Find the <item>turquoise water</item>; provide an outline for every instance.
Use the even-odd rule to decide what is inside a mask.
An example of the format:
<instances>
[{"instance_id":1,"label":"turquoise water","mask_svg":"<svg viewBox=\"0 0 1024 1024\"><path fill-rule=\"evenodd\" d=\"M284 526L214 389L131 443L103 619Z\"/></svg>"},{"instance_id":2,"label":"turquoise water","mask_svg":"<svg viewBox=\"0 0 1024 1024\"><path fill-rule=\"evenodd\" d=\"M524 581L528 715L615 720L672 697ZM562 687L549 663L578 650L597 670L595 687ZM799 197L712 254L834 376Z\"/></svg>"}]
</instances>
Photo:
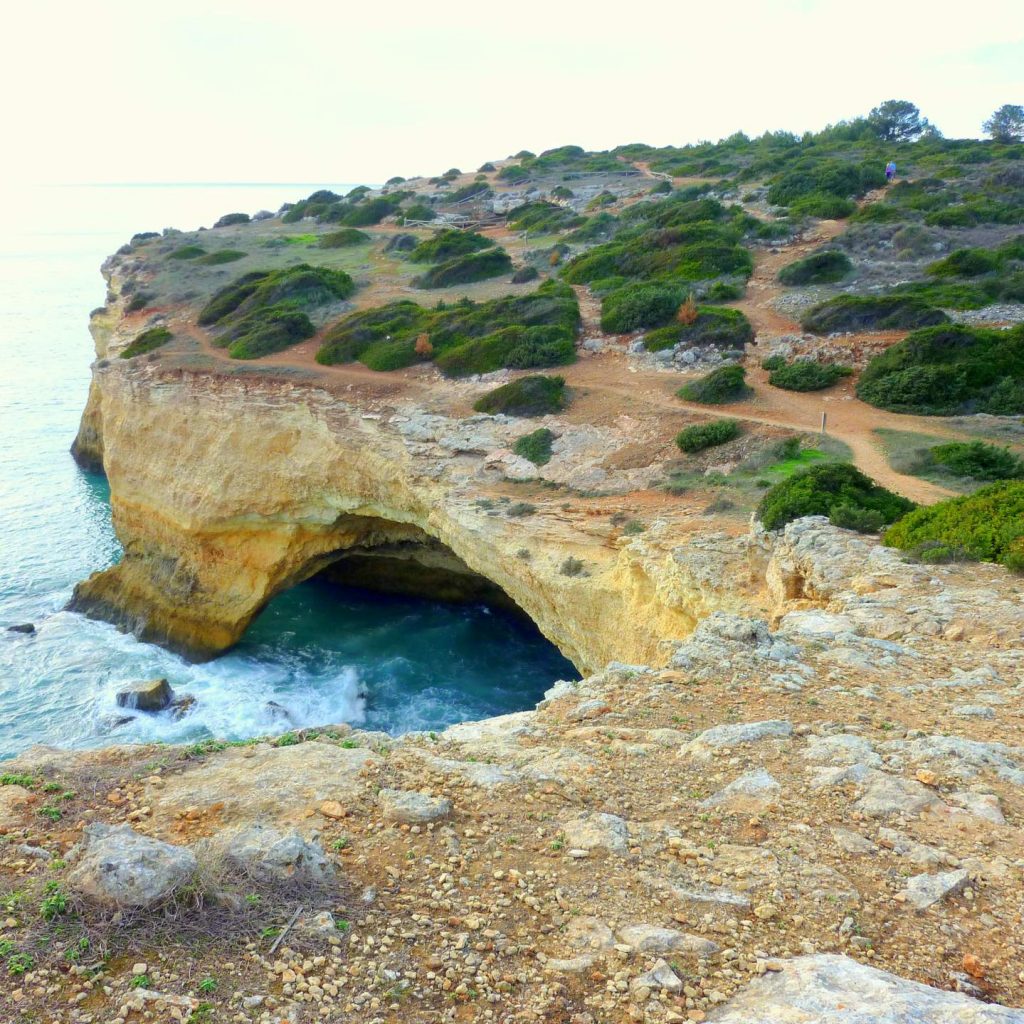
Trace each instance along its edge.
<instances>
[{"instance_id":1,"label":"turquoise water","mask_svg":"<svg viewBox=\"0 0 1024 1024\"><path fill-rule=\"evenodd\" d=\"M323 186L346 191L350 185L55 187L23 190L0 245L0 489L0 759L39 741L68 746L155 740L177 742L212 735L235 738L341 721L393 732L427 729L532 706L555 679L577 677L574 668L528 624L497 611L370 595L313 581L275 598L235 650L200 667L101 624L62 610L77 580L116 561L120 552L111 526L106 482L78 469L68 453L86 397L93 349L86 327L88 311L103 302L104 288L98 269L102 259L138 231L209 224L225 211L271 209ZM167 715L143 716L114 729L115 691L130 681L165 675L176 689L198 698L192 713L177 723ZM26 621L37 625L33 636L8 633L3 627ZM266 707L274 700L287 714Z\"/></svg>"}]
</instances>

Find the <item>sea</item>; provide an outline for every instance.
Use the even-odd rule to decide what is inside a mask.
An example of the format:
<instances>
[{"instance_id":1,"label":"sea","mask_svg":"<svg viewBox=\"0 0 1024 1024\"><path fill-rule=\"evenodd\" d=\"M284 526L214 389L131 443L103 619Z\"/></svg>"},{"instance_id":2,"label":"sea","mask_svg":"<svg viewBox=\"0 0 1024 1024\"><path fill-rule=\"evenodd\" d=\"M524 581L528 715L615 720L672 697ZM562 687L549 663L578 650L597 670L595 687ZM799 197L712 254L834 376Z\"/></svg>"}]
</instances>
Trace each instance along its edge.
<instances>
[{"instance_id":1,"label":"sea","mask_svg":"<svg viewBox=\"0 0 1024 1024\"><path fill-rule=\"evenodd\" d=\"M94 352L87 326L89 311L105 301L99 264L136 232L209 226L224 212L273 210L323 187L346 193L354 184L336 183L55 185L22 188L5 211L6 230L0 236L0 608L0 761L38 742L72 748L135 742L186 743L208 738L238 739L339 722L395 734L444 726L532 707L555 680L579 678L573 667L528 621L494 609L377 595L311 580L275 597L232 651L199 666L105 624L63 610L77 581L118 561L122 550L112 528L107 480L78 468L68 453L86 398ZM177 694L196 699L186 716L137 713L126 723L114 697L126 684L166 676ZM33 634L9 632L8 625L33 623Z\"/></svg>"}]
</instances>

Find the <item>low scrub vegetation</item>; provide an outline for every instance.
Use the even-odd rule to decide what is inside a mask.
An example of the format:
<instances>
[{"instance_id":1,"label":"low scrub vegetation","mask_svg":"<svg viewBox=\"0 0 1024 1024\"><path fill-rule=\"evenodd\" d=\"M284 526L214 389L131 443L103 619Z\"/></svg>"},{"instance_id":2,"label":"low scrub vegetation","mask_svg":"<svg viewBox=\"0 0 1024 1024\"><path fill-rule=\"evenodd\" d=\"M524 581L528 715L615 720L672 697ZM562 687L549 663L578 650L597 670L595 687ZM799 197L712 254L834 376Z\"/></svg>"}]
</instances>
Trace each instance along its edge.
<instances>
[{"instance_id":1,"label":"low scrub vegetation","mask_svg":"<svg viewBox=\"0 0 1024 1024\"><path fill-rule=\"evenodd\" d=\"M815 306L804 315L801 322L804 329L812 333L823 335L835 332L879 331L917 328L950 322L945 313L916 297L901 295L861 296L842 295Z\"/></svg>"},{"instance_id":2,"label":"low scrub vegetation","mask_svg":"<svg viewBox=\"0 0 1024 1024\"><path fill-rule=\"evenodd\" d=\"M602 301L601 328L607 333L626 333L640 328L661 326L672 321L683 299L682 288L653 284L636 284L630 283L607 294Z\"/></svg>"},{"instance_id":3,"label":"low scrub vegetation","mask_svg":"<svg viewBox=\"0 0 1024 1024\"><path fill-rule=\"evenodd\" d=\"M504 249L496 247L479 252L457 257L431 267L428 271L413 280L415 286L422 289L434 289L475 282L511 273L512 265L510 257Z\"/></svg>"},{"instance_id":4,"label":"low scrub vegetation","mask_svg":"<svg viewBox=\"0 0 1024 1024\"><path fill-rule=\"evenodd\" d=\"M721 348L741 350L754 339L754 330L746 316L738 310L701 306L696 308L696 317L691 323L678 323L648 332L644 338L644 346L649 351L657 351L681 344L692 345L713 345Z\"/></svg>"},{"instance_id":5,"label":"low scrub vegetation","mask_svg":"<svg viewBox=\"0 0 1024 1024\"><path fill-rule=\"evenodd\" d=\"M888 530L883 539L887 545L918 554L926 561L938 561L962 551L979 560L998 562L1017 572L1024 572L1024 482L1013 480L991 484L970 495L956 498L913 511Z\"/></svg>"},{"instance_id":6,"label":"low scrub vegetation","mask_svg":"<svg viewBox=\"0 0 1024 1024\"><path fill-rule=\"evenodd\" d=\"M811 360L796 360L771 369L769 383L776 387L787 390L803 392L822 390L833 386L841 379L852 374L852 368L837 364L821 363Z\"/></svg>"},{"instance_id":7,"label":"low scrub vegetation","mask_svg":"<svg viewBox=\"0 0 1024 1024\"><path fill-rule=\"evenodd\" d=\"M355 228L345 228L340 230L328 233L321 236L318 243L320 248L329 249L344 248L366 243L372 240L369 235Z\"/></svg>"},{"instance_id":8,"label":"low scrub vegetation","mask_svg":"<svg viewBox=\"0 0 1024 1024\"><path fill-rule=\"evenodd\" d=\"M741 367L734 364L720 367L703 377L685 384L677 393L679 397L687 401L705 404L723 404L744 399L752 393L745 381L745 370Z\"/></svg>"},{"instance_id":9,"label":"low scrub vegetation","mask_svg":"<svg viewBox=\"0 0 1024 1024\"><path fill-rule=\"evenodd\" d=\"M527 375L497 388L480 398L474 405L474 411L490 414L502 414L519 417L533 417L557 412L567 405L567 390L562 376Z\"/></svg>"},{"instance_id":10,"label":"low scrub vegetation","mask_svg":"<svg viewBox=\"0 0 1024 1024\"><path fill-rule=\"evenodd\" d=\"M778 274L778 279L781 283L792 286L837 282L852 273L853 265L846 253L834 250L814 254L784 267Z\"/></svg>"},{"instance_id":11,"label":"low scrub vegetation","mask_svg":"<svg viewBox=\"0 0 1024 1024\"><path fill-rule=\"evenodd\" d=\"M305 312L285 304L258 308L244 317L232 321L226 332L214 339L219 347L227 347L229 356L236 359L254 359L281 351L314 335L316 329Z\"/></svg>"},{"instance_id":12,"label":"low scrub vegetation","mask_svg":"<svg viewBox=\"0 0 1024 1024\"><path fill-rule=\"evenodd\" d=\"M235 262L246 257L247 253L239 250L223 249L203 255L196 260L197 264L212 266L223 265L228 263Z\"/></svg>"},{"instance_id":13,"label":"low scrub vegetation","mask_svg":"<svg viewBox=\"0 0 1024 1024\"><path fill-rule=\"evenodd\" d=\"M916 331L872 360L861 375L857 387L857 396L870 404L897 412L939 415L982 411L1000 415L1024 413L1024 324L1008 331L986 330L955 324Z\"/></svg>"},{"instance_id":14,"label":"low scrub vegetation","mask_svg":"<svg viewBox=\"0 0 1024 1024\"><path fill-rule=\"evenodd\" d=\"M983 481L989 481L1024 478L1024 461L1007 447L1001 447L976 440L971 442L954 442L938 445L929 450L931 461L953 475Z\"/></svg>"},{"instance_id":15,"label":"low scrub vegetation","mask_svg":"<svg viewBox=\"0 0 1024 1024\"><path fill-rule=\"evenodd\" d=\"M248 224L251 218L247 213L229 213L221 217L214 223L213 228L220 228L237 225Z\"/></svg>"},{"instance_id":16,"label":"low scrub vegetation","mask_svg":"<svg viewBox=\"0 0 1024 1024\"><path fill-rule=\"evenodd\" d=\"M412 262L423 263L441 263L494 246L494 242L479 233L454 229L444 229L425 241L421 242L411 251L409 258Z\"/></svg>"},{"instance_id":17,"label":"low scrub vegetation","mask_svg":"<svg viewBox=\"0 0 1024 1024\"><path fill-rule=\"evenodd\" d=\"M548 463L551 458L554 435L548 428L541 428L517 439L513 445L513 451L521 457L526 459L539 467Z\"/></svg>"},{"instance_id":18,"label":"low scrub vegetation","mask_svg":"<svg viewBox=\"0 0 1024 1024\"><path fill-rule=\"evenodd\" d=\"M196 259L202 256L206 255L206 250L202 247L198 245L186 245L175 250L169 254L168 259L179 260L183 261Z\"/></svg>"},{"instance_id":19,"label":"low scrub vegetation","mask_svg":"<svg viewBox=\"0 0 1024 1024\"><path fill-rule=\"evenodd\" d=\"M331 302L349 298L355 290L355 285L350 276L344 272L302 264L275 271L255 271L244 275L231 284L217 291L199 313L198 322L204 326L223 324L229 317L240 318L260 308L286 303L296 308L312 308Z\"/></svg>"},{"instance_id":20,"label":"low scrub vegetation","mask_svg":"<svg viewBox=\"0 0 1024 1024\"><path fill-rule=\"evenodd\" d=\"M581 226L585 222L585 218L576 214L571 209L552 203L540 201L525 204L510 211L507 217L507 225L514 230L528 232L535 234L547 234Z\"/></svg>"},{"instance_id":21,"label":"low scrub vegetation","mask_svg":"<svg viewBox=\"0 0 1024 1024\"><path fill-rule=\"evenodd\" d=\"M690 454L697 453L706 449L726 443L738 437L742 433L740 421L731 419L721 419L684 428L676 437L676 443L682 451Z\"/></svg>"},{"instance_id":22,"label":"low scrub vegetation","mask_svg":"<svg viewBox=\"0 0 1024 1024\"><path fill-rule=\"evenodd\" d=\"M440 305L433 311L407 300L348 315L330 328L316 359L324 365L358 360L375 369L396 369L430 357L447 375L458 376L488 372L505 367L524 369L563 365L575 360L575 338L579 322L579 308L573 289L559 282L547 280L535 292L478 303L465 300L453 306ZM426 334L431 352L416 351L417 339Z\"/></svg>"},{"instance_id":23,"label":"low scrub vegetation","mask_svg":"<svg viewBox=\"0 0 1024 1024\"><path fill-rule=\"evenodd\" d=\"M148 329L140 333L120 354L120 358L127 359L150 352L164 345L172 339L172 333L167 327L157 326Z\"/></svg>"},{"instance_id":24,"label":"low scrub vegetation","mask_svg":"<svg viewBox=\"0 0 1024 1024\"><path fill-rule=\"evenodd\" d=\"M860 520L862 527L874 533L885 524L893 523L916 507L912 502L878 485L854 466L842 462L815 466L799 471L768 490L758 506L756 514L767 530L777 530L789 522L807 515L831 516L839 510L837 518L844 521L838 525Z\"/></svg>"}]
</instances>

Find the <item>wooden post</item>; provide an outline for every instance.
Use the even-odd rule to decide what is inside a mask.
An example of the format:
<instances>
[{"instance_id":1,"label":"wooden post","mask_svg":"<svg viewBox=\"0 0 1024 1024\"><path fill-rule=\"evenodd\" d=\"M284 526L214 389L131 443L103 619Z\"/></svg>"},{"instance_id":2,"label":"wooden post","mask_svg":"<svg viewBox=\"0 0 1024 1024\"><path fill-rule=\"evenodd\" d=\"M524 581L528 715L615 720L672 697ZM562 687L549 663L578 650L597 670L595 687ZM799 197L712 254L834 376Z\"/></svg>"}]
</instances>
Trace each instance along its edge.
<instances>
[{"instance_id":1,"label":"wooden post","mask_svg":"<svg viewBox=\"0 0 1024 1024\"><path fill-rule=\"evenodd\" d=\"M824 438L826 432L827 414L823 409L821 416L821 434Z\"/></svg>"}]
</instances>

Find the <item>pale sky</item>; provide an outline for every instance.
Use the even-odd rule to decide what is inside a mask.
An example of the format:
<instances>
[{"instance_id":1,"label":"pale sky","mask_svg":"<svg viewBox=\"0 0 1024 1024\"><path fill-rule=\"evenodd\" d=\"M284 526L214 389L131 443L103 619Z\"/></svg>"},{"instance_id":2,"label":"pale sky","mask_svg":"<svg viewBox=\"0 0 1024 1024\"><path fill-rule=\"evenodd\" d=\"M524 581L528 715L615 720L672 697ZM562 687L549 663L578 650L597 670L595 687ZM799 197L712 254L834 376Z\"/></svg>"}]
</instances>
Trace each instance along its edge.
<instances>
[{"instance_id":1,"label":"pale sky","mask_svg":"<svg viewBox=\"0 0 1024 1024\"><path fill-rule=\"evenodd\" d=\"M535 151L570 143L598 150L629 142L677 144L769 129L803 131L862 114L886 98L910 99L948 136L979 136L981 122L1001 103L1024 103L1024 21L1019 0L856 3L849 0L750 0L598 4L553 0L345 3L244 0L99 0L24 0L4 15L0 47L5 154L0 177L11 182L381 181L393 175L437 174L454 165L466 170L525 148Z\"/></svg>"}]
</instances>

